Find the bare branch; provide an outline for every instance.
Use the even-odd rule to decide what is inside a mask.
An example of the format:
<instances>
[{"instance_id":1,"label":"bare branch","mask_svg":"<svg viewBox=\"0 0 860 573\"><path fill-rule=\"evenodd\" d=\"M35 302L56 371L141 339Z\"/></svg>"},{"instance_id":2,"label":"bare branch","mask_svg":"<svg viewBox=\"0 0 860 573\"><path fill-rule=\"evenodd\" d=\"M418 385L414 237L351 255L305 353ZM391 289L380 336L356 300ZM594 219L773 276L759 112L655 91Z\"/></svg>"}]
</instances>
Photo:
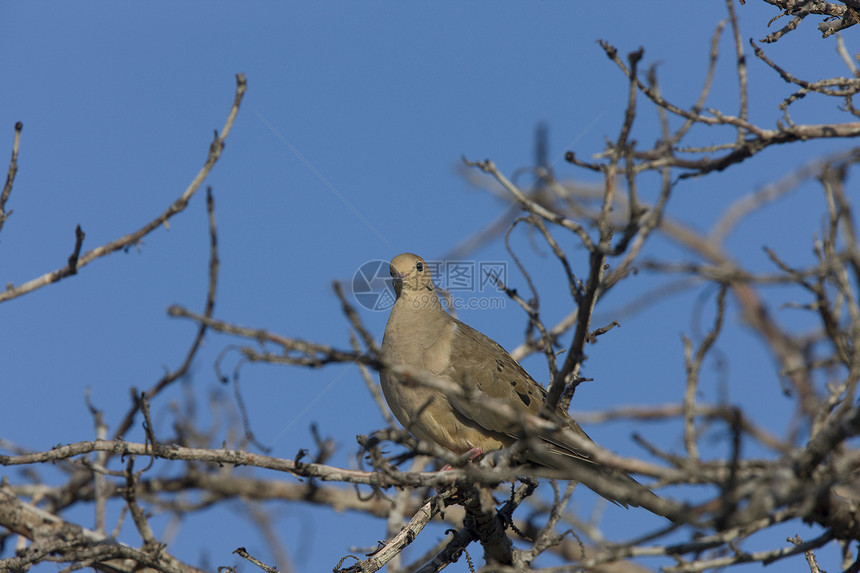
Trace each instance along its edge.
<instances>
[{"instance_id":1,"label":"bare branch","mask_svg":"<svg viewBox=\"0 0 860 573\"><path fill-rule=\"evenodd\" d=\"M12 147L12 152L6 179L3 189L0 192L0 230L1 230L7 218L11 215L11 211L6 211L5 206L11 193L18 167L17 162L20 144L20 138L23 125L20 121L15 124L15 134Z\"/></svg>"},{"instance_id":2,"label":"bare branch","mask_svg":"<svg viewBox=\"0 0 860 573\"><path fill-rule=\"evenodd\" d=\"M195 178L180 196L160 215L136 231L89 251L75 261L75 265L51 272L17 286L8 285L5 291L0 292L0 303L20 296L69 276L96 259L137 244L144 237L162 225L166 225L170 218L183 211L192 197L206 178L222 153L226 139L232 128L246 89L244 74L238 74L237 79L237 88L233 104L220 136L217 132L209 148L207 159Z\"/></svg>"}]
</instances>

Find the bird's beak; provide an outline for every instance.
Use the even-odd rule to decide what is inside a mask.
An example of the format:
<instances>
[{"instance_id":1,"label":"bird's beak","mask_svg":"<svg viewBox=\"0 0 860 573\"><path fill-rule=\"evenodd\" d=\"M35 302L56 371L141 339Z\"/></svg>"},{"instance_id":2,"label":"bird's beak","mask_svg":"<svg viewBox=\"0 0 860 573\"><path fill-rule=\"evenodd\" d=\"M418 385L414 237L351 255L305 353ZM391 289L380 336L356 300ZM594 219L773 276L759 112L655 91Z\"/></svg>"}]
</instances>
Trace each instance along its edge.
<instances>
[{"instance_id":1,"label":"bird's beak","mask_svg":"<svg viewBox=\"0 0 860 573\"><path fill-rule=\"evenodd\" d=\"M394 288L396 297L399 298L401 293L403 284L403 280L406 276L405 274L396 272L393 268L390 268L390 274L392 278Z\"/></svg>"},{"instance_id":2,"label":"bird's beak","mask_svg":"<svg viewBox=\"0 0 860 573\"><path fill-rule=\"evenodd\" d=\"M395 282L402 282L405 277L406 277L408 273L403 273L397 272L393 267L389 267L389 272L392 278Z\"/></svg>"}]
</instances>

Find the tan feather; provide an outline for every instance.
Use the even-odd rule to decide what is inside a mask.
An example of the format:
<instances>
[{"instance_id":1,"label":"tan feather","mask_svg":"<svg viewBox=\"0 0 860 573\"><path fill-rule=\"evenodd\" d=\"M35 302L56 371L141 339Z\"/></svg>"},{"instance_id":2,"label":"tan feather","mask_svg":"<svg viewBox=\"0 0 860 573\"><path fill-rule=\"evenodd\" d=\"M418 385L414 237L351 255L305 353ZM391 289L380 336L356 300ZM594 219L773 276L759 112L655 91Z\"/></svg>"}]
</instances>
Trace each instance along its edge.
<instances>
[{"instance_id":1,"label":"tan feather","mask_svg":"<svg viewBox=\"0 0 860 573\"><path fill-rule=\"evenodd\" d=\"M545 404L546 391L496 342L448 314L439 301L428 265L420 256L404 252L389 263L397 297L386 327L381 350L383 362L389 365L415 368L436 378L456 384L470 395L474 392L501 401L520 414L538 415ZM431 441L457 454L478 450L485 452L510 446L525 435L515 416L505 415L478 400L461 397L412 382L408 383L389 369L382 369L380 376L382 390L393 413L404 428L421 440ZM525 451L525 458L538 468L547 468L561 472L575 468L570 464L583 464L608 479L649 491L624 473L592 462L589 456L559 432L543 432L538 435L543 444ZM588 436L565 411L556 408L554 421L588 441ZM599 483L589 486L608 499L626 507L624 500L601 494Z\"/></svg>"}]
</instances>

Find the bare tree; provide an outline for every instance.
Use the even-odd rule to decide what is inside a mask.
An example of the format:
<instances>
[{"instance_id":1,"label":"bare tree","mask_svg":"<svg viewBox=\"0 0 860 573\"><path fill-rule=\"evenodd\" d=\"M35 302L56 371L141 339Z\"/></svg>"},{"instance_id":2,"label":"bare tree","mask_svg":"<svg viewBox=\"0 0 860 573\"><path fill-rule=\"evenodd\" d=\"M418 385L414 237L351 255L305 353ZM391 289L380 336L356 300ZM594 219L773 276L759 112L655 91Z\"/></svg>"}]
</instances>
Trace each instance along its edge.
<instances>
[{"instance_id":1,"label":"bare tree","mask_svg":"<svg viewBox=\"0 0 860 573\"><path fill-rule=\"evenodd\" d=\"M389 536L371 555L331 555L334 571L436 571L466 556L471 567L497 571L526 571L541 554L554 553L566 563L550 570L647 570L635 558L661 555L673 561L664 571L692 572L758 562L764 565L804 554L810 571L818 571L815 550L838 544L846 571L860 571L856 541L860 536L860 456L854 439L860 432L856 387L860 372L860 260L852 197L845 184L860 156L860 149L851 146L787 170L783 179L760 188L715 217L708 233L686 227L672 211L674 190L685 181L732 169L783 143L860 136L860 121L796 124L788 110L804 96L839 101L849 120L857 120L852 98L860 89L860 71L839 36L835 41L851 77L809 81L796 77L752 40L752 53L796 90L778 105L783 114L776 126L757 125L749 116L747 61L732 2L727 2L729 20L716 26L698 100L686 106L661 91L655 66L643 70L644 49L623 55L607 40L599 45L628 82L617 137L589 159L568 151L568 163L603 178L598 187L558 179L539 151L529 188L517 185L491 160L464 159L465 177L506 201L504 223L481 231L456 252L467 253L482 240L507 240L513 228L524 227L550 250L564 274L575 311L555 324L545 324L540 305L543 283L528 272L530 255L509 247L511 257L527 279L528 297L503 284L528 317L529 326L515 358L543 352L551 373L547 403L568 408L582 377L587 345L608 333L624 315L692 286L711 285L714 320L700 339L684 338L685 390L672 405L592 413L591 422L622 418L679 421L684 447L680 455L641 440L656 461L622 458L592 443L581 446L598 462L638 475L661 497L652 498L625 491L649 512L668 518L670 523L623 544L605 543L606 535L565 508L574 486L516 476L517 446L492 464L468 462L397 430L380 398L375 371L394 366L380 362L378 345L340 284L333 285L351 329L352 347L344 348L220 320L213 314L219 270L213 194L207 194L210 240L209 288L201 311L172 306L168 314L199 326L182 363L144 391L133 390L134 402L110 435L102 412L91 406L96 437L35 452L5 443L0 465L35 468L52 463L62 473L62 482L6 478L0 486L0 543L16 542L15 554L0 561L0 570L22 571L45 561L109 571L191 572L198 568L175 558L151 530L147 507L160 507L182 515L237 499L267 528L258 502L285 500L359 511L386 522ZM291 460L260 454L238 398L231 440L219 445L189 414L170 436L156 434L149 410L167 388L186 374L204 338L214 331L231 337L243 360L224 379L238 378L244 365L253 361L318 369L337 362L355 364L391 426L359 439L364 467L354 470L327 464L332 445L321 437ZM735 304L746 325L770 351L781 388L797 404L793 430L777 436L759 424L755 412L697 400L700 372L723 334L729 300ZM766 247L773 269L766 273L746 269L724 240L743 220L811 179L818 182L825 223L811 246L817 261L802 267L778 244ZM134 245L183 210L220 157L247 88L240 74L233 105L196 178L162 214L135 231L82 254L84 231L78 226L67 265L0 293L3 304L81 272L88 263ZM764 42L774 42L811 14L831 17L820 26L826 37L856 23L860 4L770 1L794 19ZM738 96L735 110L706 107L726 26L733 39ZM600 324L595 317L607 293L642 272L665 278L665 285ZM774 284L789 290L795 305L816 318L817 327L807 332L780 324L762 290ZM742 540L787 522L813 523L816 533L811 539L792 538L760 552L743 551ZM140 537L136 548L115 540L104 509L110 499L121 499ZM451 535L408 564L400 556L433 519L447 524ZM22 126L17 124L8 173L0 198L1 232L16 175ZM699 448L705 430L722 427L728 453L722 458L703 458ZM687 254L682 260L649 258L646 247L657 235ZM687 499L667 486L709 483L716 494L704 500ZM65 510L80 503L93 507L96 519L91 527L67 519ZM470 399L464 389L418 374L413 381ZM640 190L646 177L660 182L655 201L644 201ZM661 132L652 134L638 127L646 113L656 113ZM236 534L236 553L266 570L272 569L240 547L244 538ZM128 431L141 422L147 434L143 444L127 440ZM754 443L769 456L745 456L745 443ZM468 555L474 541L482 545L483 565ZM433 471L433 457L454 465L454 471ZM538 487L551 490L550 498L535 494ZM581 482L600 479L585 472ZM180 494L195 492L194 502Z\"/></svg>"}]
</instances>

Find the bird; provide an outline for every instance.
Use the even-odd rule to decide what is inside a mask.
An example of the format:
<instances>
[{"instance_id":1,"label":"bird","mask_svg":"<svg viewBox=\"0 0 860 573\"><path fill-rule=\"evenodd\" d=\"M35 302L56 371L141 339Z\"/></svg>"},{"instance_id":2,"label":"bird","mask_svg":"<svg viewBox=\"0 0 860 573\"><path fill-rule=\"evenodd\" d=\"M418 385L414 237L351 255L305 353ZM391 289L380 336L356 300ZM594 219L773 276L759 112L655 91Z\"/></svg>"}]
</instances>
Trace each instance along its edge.
<instances>
[{"instance_id":1,"label":"bird","mask_svg":"<svg viewBox=\"0 0 860 573\"><path fill-rule=\"evenodd\" d=\"M434 443L455 454L477 458L486 452L510 447L525 434L510 416L482 404L480 399L485 395L508 405L516 413L540 415L547 393L503 347L485 335L450 315L439 300L430 267L422 257L412 253L403 253L394 257L389 264L396 297L386 325L380 350L380 384L389 407L400 424L417 439ZM599 477L587 486L612 502L624 507L637 504L624 496L607 493L601 484L610 481L654 494L622 471L599 464L559 432L540 432L537 447L527 447L524 453L525 461L536 470L549 469L554 477L577 464L590 467ZM478 399L466 398L410 380L405 371L413 371L455 384ZM566 411L557 407L550 418L591 443L588 436Z\"/></svg>"}]
</instances>

